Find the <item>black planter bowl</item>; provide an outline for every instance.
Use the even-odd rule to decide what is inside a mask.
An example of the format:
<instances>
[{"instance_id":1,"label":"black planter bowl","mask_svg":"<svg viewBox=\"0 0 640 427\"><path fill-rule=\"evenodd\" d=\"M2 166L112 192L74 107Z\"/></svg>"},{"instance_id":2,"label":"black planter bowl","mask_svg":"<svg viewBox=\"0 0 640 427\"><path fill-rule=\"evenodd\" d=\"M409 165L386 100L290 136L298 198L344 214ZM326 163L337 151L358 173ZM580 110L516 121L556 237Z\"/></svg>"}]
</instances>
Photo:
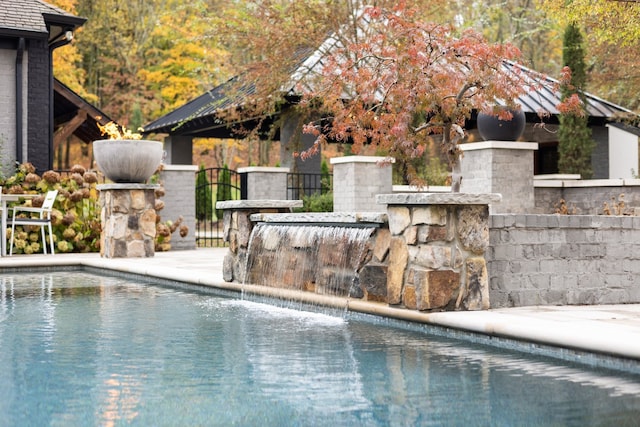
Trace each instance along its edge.
<instances>
[{"instance_id":1,"label":"black planter bowl","mask_svg":"<svg viewBox=\"0 0 640 427\"><path fill-rule=\"evenodd\" d=\"M509 110L513 116L511 120L500 120L497 116L483 113L479 113L477 117L477 127L480 135L483 140L512 141L516 141L524 132L526 121L525 113L521 110Z\"/></svg>"}]
</instances>

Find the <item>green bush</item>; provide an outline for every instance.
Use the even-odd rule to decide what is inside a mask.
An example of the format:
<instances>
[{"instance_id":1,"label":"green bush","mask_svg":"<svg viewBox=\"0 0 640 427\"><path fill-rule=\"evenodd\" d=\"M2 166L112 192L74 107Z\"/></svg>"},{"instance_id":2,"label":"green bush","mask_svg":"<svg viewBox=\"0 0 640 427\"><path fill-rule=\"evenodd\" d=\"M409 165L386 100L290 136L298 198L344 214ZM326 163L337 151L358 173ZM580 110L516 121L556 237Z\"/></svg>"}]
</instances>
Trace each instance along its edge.
<instances>
[{"instance_id":1,"label":"green bush","mask_svg":"<svg viewBox=\"0 0 640 427\"><path fill-rule=\"evenodd\" d=\"M308 196L303 196L303 207L294 209L295 212L333 212L333 194L332 192L321 194L317 192Z\"/></svg>"}]
</instances>

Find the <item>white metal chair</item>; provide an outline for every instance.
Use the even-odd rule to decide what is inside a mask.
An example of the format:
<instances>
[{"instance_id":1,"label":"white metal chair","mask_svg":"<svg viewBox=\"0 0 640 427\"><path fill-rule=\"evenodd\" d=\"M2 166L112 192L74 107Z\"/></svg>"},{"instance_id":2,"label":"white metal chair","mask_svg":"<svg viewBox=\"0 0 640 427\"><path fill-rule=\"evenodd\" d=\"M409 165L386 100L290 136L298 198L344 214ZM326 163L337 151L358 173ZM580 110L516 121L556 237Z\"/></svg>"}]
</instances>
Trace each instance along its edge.
<instances>
[{"instance_id":1,"label":"white metal chair","mask_svg":"<svg viewBox=\"0 0 640 427\"><path fill-rule=\"evenodd\" d=\"M42 238L43 253L47 254L45 231L45 226L48 226L51 254L54 255L54 245L52 228L51 223L51 213L58 191L53 190L47 192L43 203L41 207L17 206L13 206L12 229L10 243L10 255L12 255L16 225L36 226L40 226ZM30 214L26 217L22 217L16 216L21 212L26 212ZM32 217L33 212L39 215L36 217Z\"/></svg>"}]
</instances>

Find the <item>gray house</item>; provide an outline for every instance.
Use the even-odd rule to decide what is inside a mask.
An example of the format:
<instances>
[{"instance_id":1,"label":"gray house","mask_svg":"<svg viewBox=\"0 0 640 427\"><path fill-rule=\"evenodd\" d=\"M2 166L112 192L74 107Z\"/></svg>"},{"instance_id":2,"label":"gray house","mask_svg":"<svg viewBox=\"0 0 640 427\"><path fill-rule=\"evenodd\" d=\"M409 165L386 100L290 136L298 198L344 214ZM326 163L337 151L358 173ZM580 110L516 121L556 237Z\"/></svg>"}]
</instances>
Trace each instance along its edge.
<instances>
[{"instance_id":1,"label":"gray house","mask_svg":"<svg viewBox=\"0 0 640 427\"><path fill-rule=\"evenodd\" d=\"M55 49L71 42L75 30L87 20L68 13L41 0L0 0L0 162L3 174L9 174L15 162L31 162L40 173L52 167L53 161L54 107L54 82L52 64L52 54Z\"/></svg>"}]
</instances>

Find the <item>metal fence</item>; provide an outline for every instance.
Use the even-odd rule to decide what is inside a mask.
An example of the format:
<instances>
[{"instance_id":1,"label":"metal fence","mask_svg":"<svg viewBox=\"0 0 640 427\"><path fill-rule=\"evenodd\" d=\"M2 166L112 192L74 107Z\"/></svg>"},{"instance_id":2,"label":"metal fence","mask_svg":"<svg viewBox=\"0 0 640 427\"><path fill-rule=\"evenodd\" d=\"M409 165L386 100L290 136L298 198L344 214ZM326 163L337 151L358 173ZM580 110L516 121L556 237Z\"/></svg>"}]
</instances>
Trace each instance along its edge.
<instances>
[{"instance_id":1,"label":"metal fence","mask_svg":"<svg viewBox=\"0 0 640 427\"><path fill-rule=\"evenodd\" d=\"M224 168L207 168L198 171L196 177L196 245L199 247L216 247L225 246L223 235L222 212L215 209L215 205L217 201L231 200L237 200L241 199L241 193L242 189L240 175L237 171Z\"/></svg>"},{"instance_id":2,"label":"metal fence","mask_svg":"<svg viewBox=\"0 0 640 427\"><path fill-rule=\"evenodd\" d=\"M305 196L310 196L314 194L325 194L331 192L333 187L332 179L333 181L332 174L314 173L287 173L287 200L301 200Z\"/></svg>"}]
</instances>

